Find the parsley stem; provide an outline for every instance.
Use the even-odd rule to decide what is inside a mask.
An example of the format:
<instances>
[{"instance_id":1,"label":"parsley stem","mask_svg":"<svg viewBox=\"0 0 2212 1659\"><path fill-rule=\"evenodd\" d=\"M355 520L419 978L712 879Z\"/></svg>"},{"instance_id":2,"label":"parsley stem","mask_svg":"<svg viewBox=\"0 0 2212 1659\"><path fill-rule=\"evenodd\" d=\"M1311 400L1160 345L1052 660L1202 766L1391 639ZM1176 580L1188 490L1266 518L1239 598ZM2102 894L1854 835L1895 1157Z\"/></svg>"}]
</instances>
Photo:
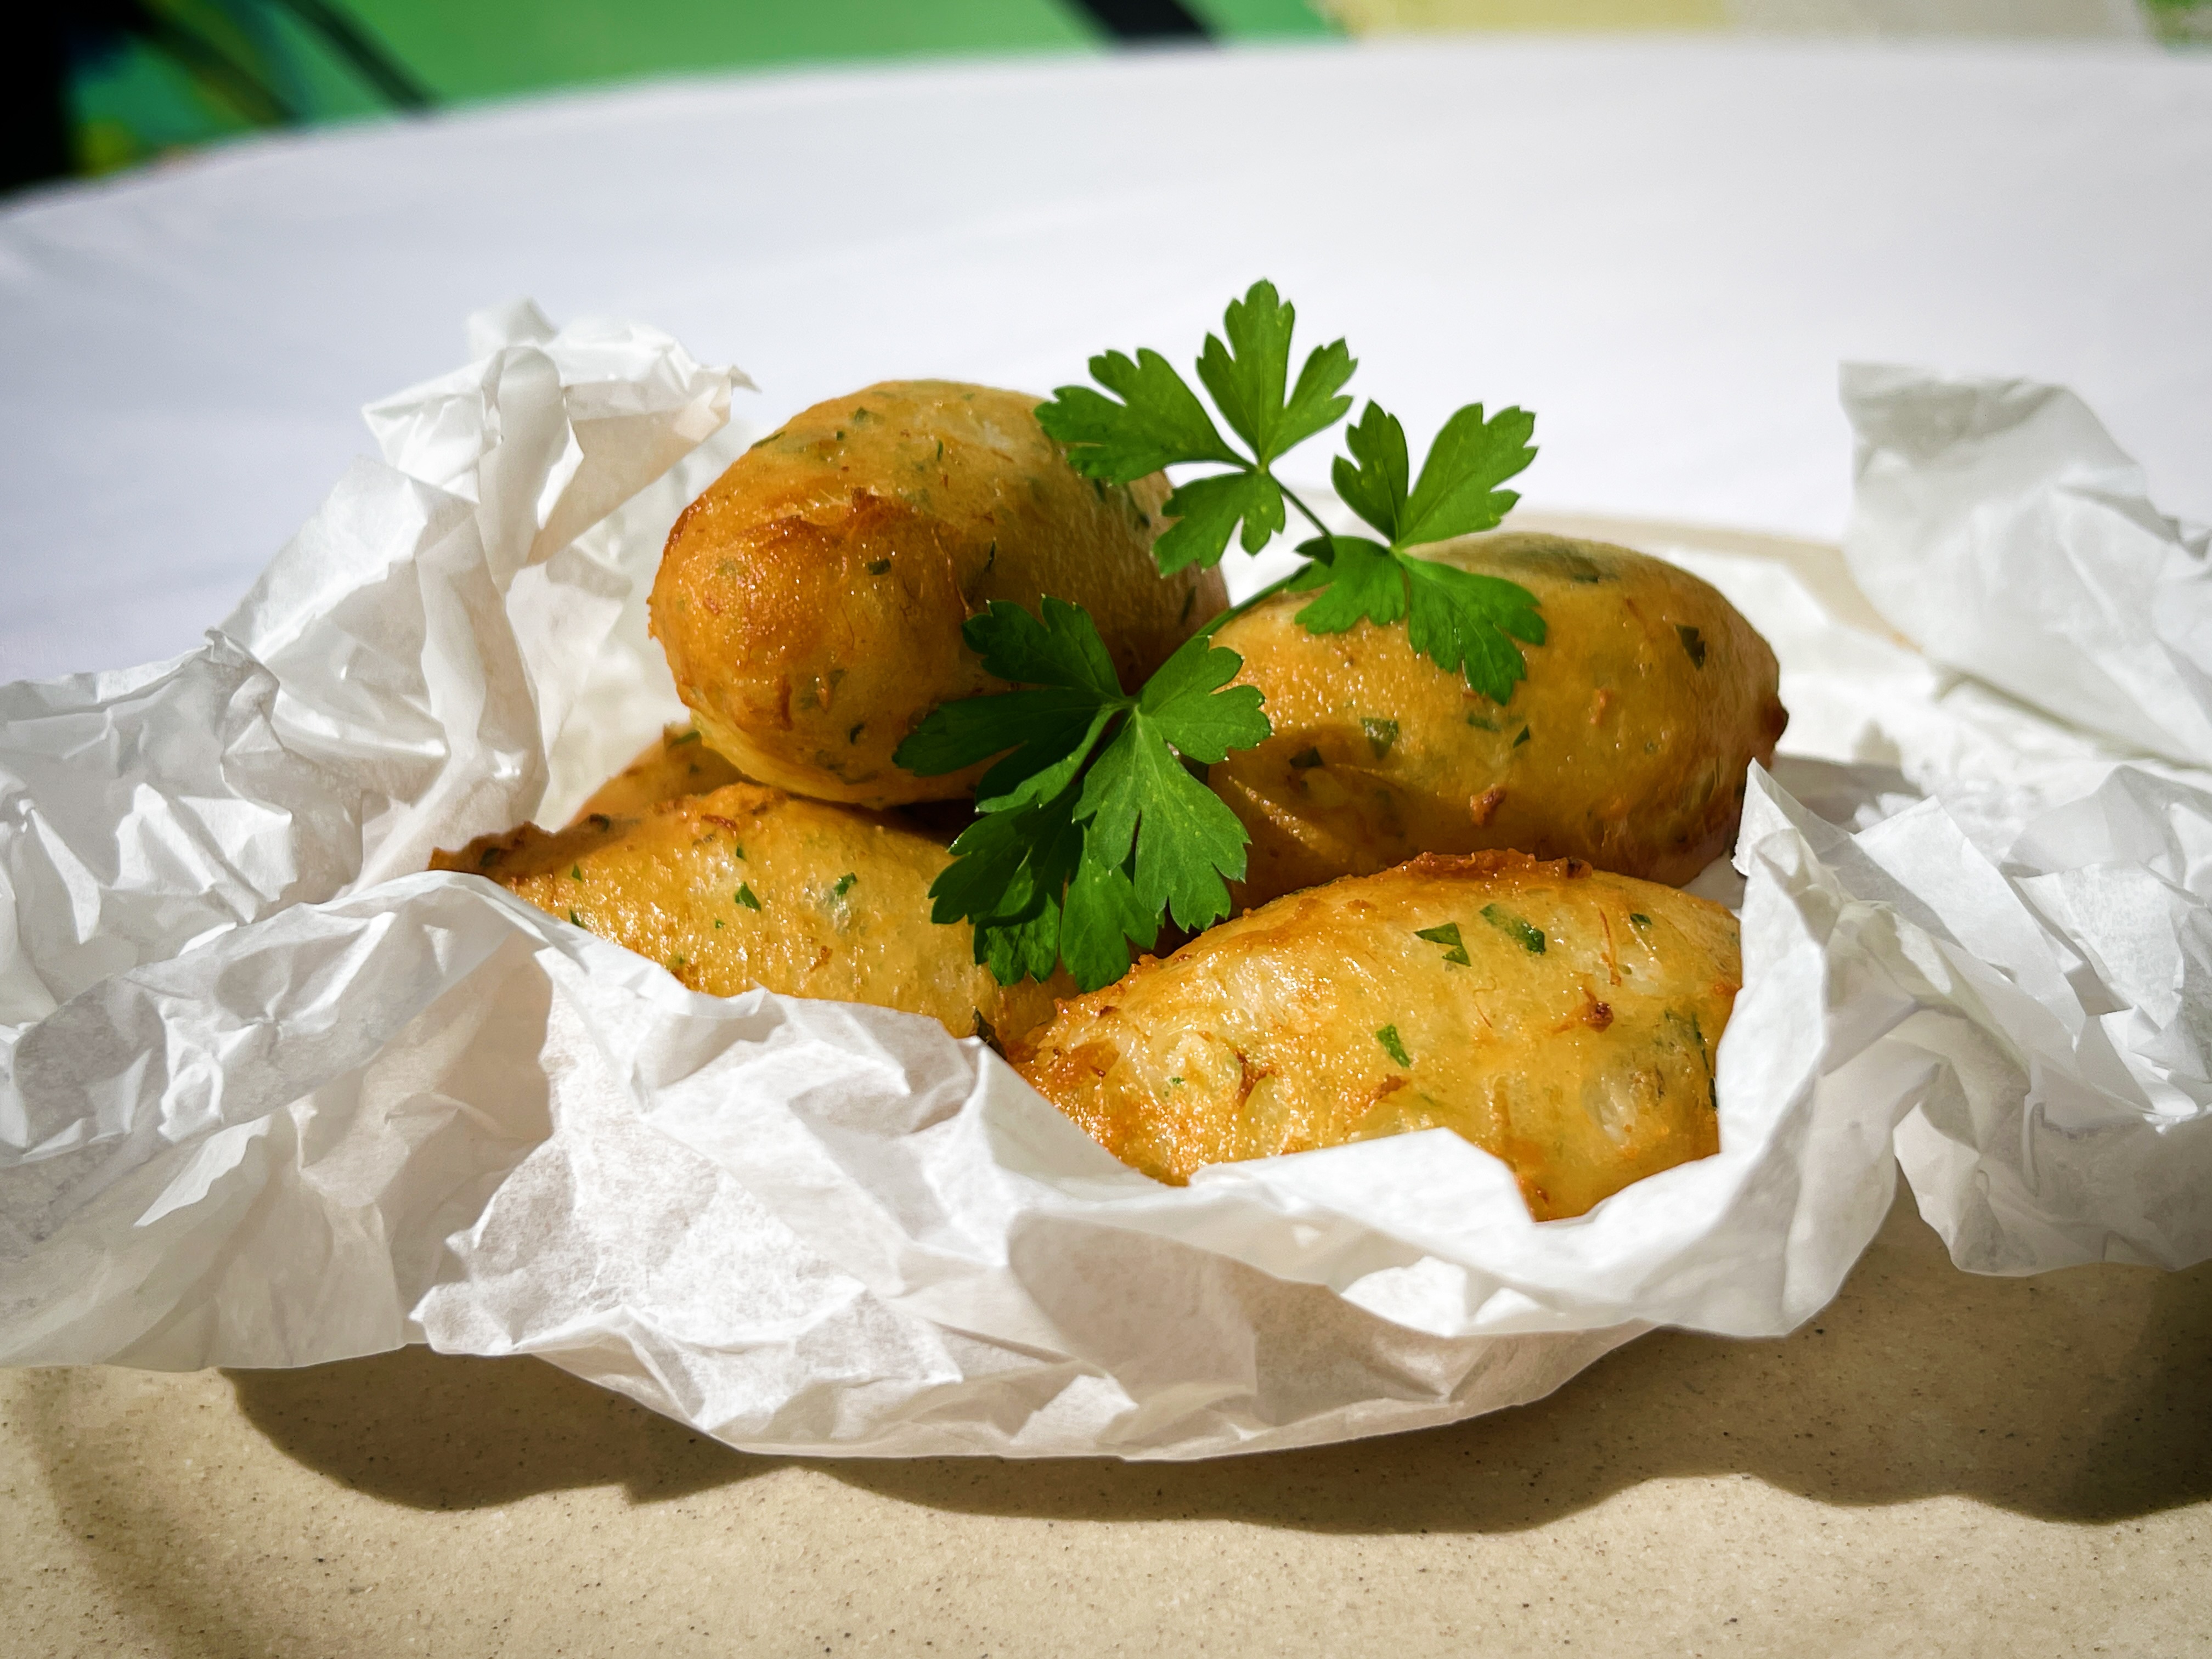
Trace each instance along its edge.
<instances>
[{"instance_id":1,"label":"parsley stem","mask_svg":"<svg viewBox=\"0 0 2212 1659\"><path fill-rule=\"evenodd\" d=\"M1289 574L1254 593L1243 601L1216 616L1197 631L1194 638L1210 638L1220 629L1288 586L1310 568L1312 561L1303 562Z\"/></svg>"},{"instance_id":2,"label":"parsley stem","mask_svg":"<svg viewBox=\"0 0 2212 1659\"><path fill-rule=\"evenodd\" d=\"M1197 632L1196 637L1208 638L1232 621L1290 586L1312 565L1311 559L1302 562L1293 571L1255 592L1243 601L1215 617ZM1282 494L1324 538L1332 532L1292 490L1282 486Z\"/></svg>"},{"instance_id":3,"label":"parsley stem","mask_svg":"<svg viewBox=\"0 0 2212 1659\"><path fill-rule=\"evenodd\" d=\"M1323 538L1329 538L1332 533L1307 505L1292 491L1285 486L1281 486L1278 479L1278 484L1283 495L1313 526Z\"/></svg>"}]
</instances>

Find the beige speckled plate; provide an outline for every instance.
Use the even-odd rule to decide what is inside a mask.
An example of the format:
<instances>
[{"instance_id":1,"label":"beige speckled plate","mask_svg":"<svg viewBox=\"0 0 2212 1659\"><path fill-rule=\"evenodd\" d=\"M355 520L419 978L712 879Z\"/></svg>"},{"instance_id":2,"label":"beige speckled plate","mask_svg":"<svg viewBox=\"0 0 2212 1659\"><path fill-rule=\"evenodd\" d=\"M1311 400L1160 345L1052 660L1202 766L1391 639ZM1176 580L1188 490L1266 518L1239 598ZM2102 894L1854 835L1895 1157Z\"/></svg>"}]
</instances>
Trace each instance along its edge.
<instances>
[{"instance_id":1,"label":"beige speckled plate","mask_svg":"<svg viewBox=\"0 0 2212 1659\"><path fill-rule=\"evenodd\" d=\"M2097 1266L2012 1281L1958 1273L1905 1196L1835 1304L1790 1339L1748 1343L1662 1332L1620 1349L1540 1404L1414 1435L1193 1465L945 1461L795 1463L738 1454L539 1363L403 1352L297 1371L157 1375L98 1369L0 1374L0 1655L800 1654L1028 1655L1161 1654L2212 1654L2212 1264L2180 1274ZM1528 514L1528 526L1785 558L1838 613L1886 633L1831 549L1747 535Z\"/></svg>"}]
</instances>

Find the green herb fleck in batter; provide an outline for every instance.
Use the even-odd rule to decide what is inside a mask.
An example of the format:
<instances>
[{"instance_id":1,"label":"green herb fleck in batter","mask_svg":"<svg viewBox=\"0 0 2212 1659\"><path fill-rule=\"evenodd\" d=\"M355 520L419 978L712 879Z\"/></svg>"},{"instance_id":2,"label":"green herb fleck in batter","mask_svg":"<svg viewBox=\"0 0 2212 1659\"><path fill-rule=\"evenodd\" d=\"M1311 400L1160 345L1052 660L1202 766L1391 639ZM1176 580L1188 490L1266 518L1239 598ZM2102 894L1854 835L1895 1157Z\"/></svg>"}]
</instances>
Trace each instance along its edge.
<instances>
[{"instance_id":1,"label":"green herb fleck in batter","mask_svg":"<svg viewBox=\"0 0 2212 1659\"><path fill-rule=\"evenodd\" d=\"M1466 950L1459 926L1456 922L1449 922L1430 929L1419 930L1415 933L1417 938L1447 947L1447 952L1443 959L1447 963L1470 966L1470 958Z\"/></svg>"},{"instance_id":2,"label":"green herb fleck in batter","mask_svg":"<svg viewBox=\"0 0 2212 1659\"><path fill-rule=\"evenodd\" d=\"M1486 920L1513 939L1531 954L1543 954L1547 948L1547 939L1542 931L1498 904L1492 903L1485 907L1481 914Z\"/></svg>"}]
</instances>

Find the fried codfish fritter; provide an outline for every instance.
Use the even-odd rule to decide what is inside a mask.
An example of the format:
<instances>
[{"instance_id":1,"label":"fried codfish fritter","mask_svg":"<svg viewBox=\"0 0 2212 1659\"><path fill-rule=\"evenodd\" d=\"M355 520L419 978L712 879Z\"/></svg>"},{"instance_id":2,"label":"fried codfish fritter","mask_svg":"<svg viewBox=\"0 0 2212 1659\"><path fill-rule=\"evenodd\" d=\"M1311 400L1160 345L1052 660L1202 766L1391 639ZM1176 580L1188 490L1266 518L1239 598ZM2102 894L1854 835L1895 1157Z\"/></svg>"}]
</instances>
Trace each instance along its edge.
<instances>
[{"instance_id":1,"label":"fried codfish fritter","mask_svg":"<svg viewBox=\"0 0 2212 1659\"><path fill-rule=\"evenodd\" d=\"M711 793L659 801L635 817L599 813L555 834L528 825L436 856L431 867L483 874L536 906L660 963L690 988L726 997L758 987L792 995L870 1003L934 1017L954 1036L1018 1036L1049 1016L1054 994L1073 991L1066 980L1002 988L975 961L969 926L933 924L927 888L950 860L939 841L889 817L805 799L757 785L737 782Z\"/></svg>"},{"instance_id":2,"label":"fried codfish fritter","mask_svg":"<svg viewBox=\"0 0 2212 1659\"><path fill-rule=\"evenodd\" d=\"M696 725L672 724L617 775L601 786L575 812L568 827L572 829L596 817L636 817L659 803L684 796L707 793L744 779L734 766L705 744Z\"/></svg>"},{"instance_id":3,"label":"fried codfish fritter","mask_svg":"<svg viewBox=\"0 0 2212 1659\"><path fill-rule=\"evenodd\" d=\"M1085 606L1097 626L1124 688L1133 690L1226 600L1217 570L1159 574L1150 551L1169 486L1159 474L1126 487L1095 484L1075 473L1033 415L1034 398L951 381L886 382L805 410L745 453L682 515L671 533L651 599L651 628L707 740L748 776L813 797L875 807L966 795L982 769L925 780L894 765L894 749L938 703L1003 689L962 641L962 624L994 599L1036 610L1045 593Z\"/></svg>"},{"instance_id":4,"label":"fried codfish fritter","mask_svg":"<svg viewBox=\"0 0 2212 1659\"><path fill-rule=\"evenodd\" d=\"M1581 857L1608 870L1679 884L1733 845L1749 761L1768 763L1788 717L1778 697L1778 665L1771 648L1717 591L1686 571L1626 549L1538 534L1506 532L1424 548L1423 556L1517 583L1539 599L1547 641L1523 647L1528 672L1501 707L1412 648L1405 625L1360 623L1343 635L1313 635L1294 619L1307 596L1284 593L1224 626L1215 639L1245 659L1238 682L1261 687L1274 735L1211 768L1208 781L1253 836L1239 904L1253 904L1343 875L1386 869L1419 853L1512 848L1542 858Z\"/></svg>"},{"instance_id":5,"label":"fried codfish fritter","mask_svg":"<svg viewBox=\"0 0 2212 1659\"><path fill-rule=\"evenodd\" d=\"M1719 1149L1713 1059L1741 981L1737 924L1723 908L1663 886L1599 872L1577 860L1541 862L1510 852L1423 857L1380 875L1348 878L1285 898L1212 929L1164 961L1147 959L1115 986L1062 1003L1054 1020L1009 1050L1019 1073L1115 1157L1159 1180L1180 1183L1203 1165L1318 1148L1423 1128L1449 1127L1509 1164L1535 1219L1579 1215L1632 1181Z\"/></svg>"}]
</instances>

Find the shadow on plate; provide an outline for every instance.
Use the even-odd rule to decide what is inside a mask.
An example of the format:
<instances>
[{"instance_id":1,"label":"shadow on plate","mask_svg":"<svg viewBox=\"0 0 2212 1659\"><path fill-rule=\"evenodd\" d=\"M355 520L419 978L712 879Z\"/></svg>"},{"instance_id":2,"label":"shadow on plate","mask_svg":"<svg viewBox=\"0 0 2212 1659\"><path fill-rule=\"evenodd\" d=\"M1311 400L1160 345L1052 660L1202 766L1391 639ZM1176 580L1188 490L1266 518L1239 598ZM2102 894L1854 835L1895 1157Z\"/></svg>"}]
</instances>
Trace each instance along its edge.
<instances>
[{"instance_id":1,"label":"shadow on plate","mask_svg":"<svg viewBox=\"0 0 2212 1659\"><path fill-rule=\"evenodd\" d=\"M1662 1331L1620 1349L1545 1401L1443 1428L1304 1450L1184 1464L971 1459L810 1461L808 1465L853 1486L943 1510L1060 1519L1219 1518L1334 1533L1514 1530L1537 1526L1651 1479L1739 1474L1832 1504L1883 1504L1951 1492L2045 1519L2106 1522L2212 1498L2212 1263L2178 1275L2112 1266L2075 1268L2023 1280L1959 1273L1904 1198L1836 1302L1809 1326L1784 1340L1743 1342ZM501 1504L533 1492L621 1482L640 1503L695 1493L776 1469L787 1461L743 1455L536 1361L454 1358L417 1349L304 1370L232 1373L242 1412L278 1449L330 1477L383 1499L428 1509Z\"/></svg>"},{"instance_id":2,"label":"shadow on plate","mask_svg":"<svg viewBox=\"0 0 2212 1659\"><path fill-rule=\"evenodd\" d=\"M311 1468L372 1496L422 1509L452 1510L498 1505L542 1492L622 1484L634 1502L661 1501L739 1481L776 1468L781 1461L749 1455L531 1357L487 1358L444 1355L420 1346L299 1370L226 1371L245 1418L280 1450Z\"/></svg>"}]
</instances>

